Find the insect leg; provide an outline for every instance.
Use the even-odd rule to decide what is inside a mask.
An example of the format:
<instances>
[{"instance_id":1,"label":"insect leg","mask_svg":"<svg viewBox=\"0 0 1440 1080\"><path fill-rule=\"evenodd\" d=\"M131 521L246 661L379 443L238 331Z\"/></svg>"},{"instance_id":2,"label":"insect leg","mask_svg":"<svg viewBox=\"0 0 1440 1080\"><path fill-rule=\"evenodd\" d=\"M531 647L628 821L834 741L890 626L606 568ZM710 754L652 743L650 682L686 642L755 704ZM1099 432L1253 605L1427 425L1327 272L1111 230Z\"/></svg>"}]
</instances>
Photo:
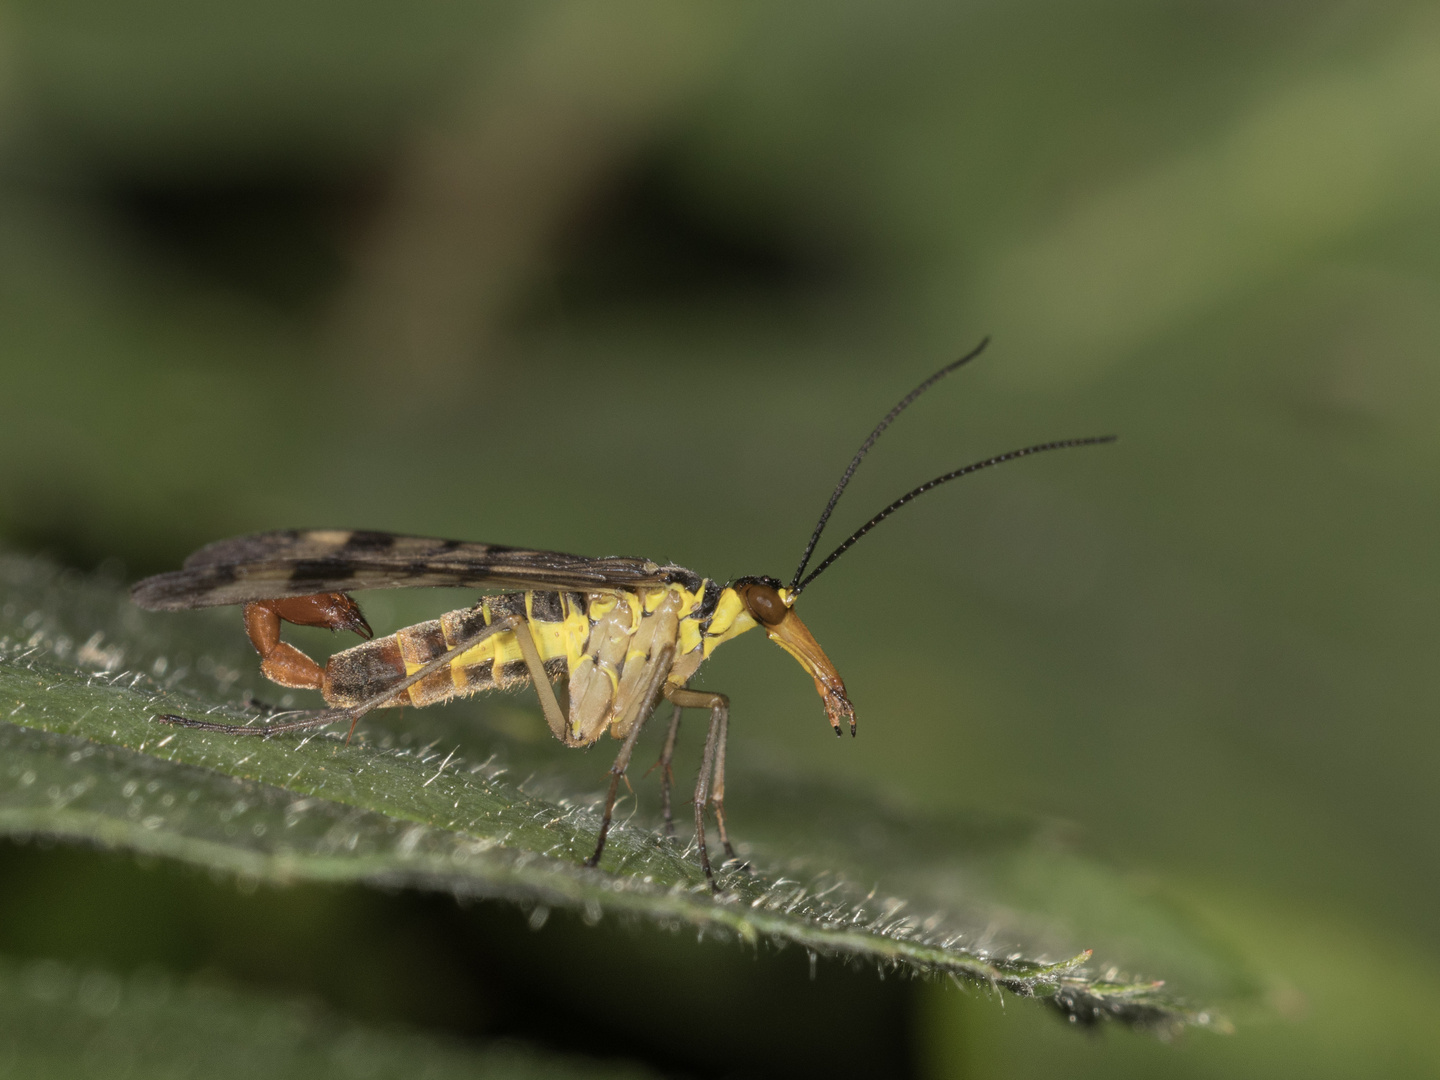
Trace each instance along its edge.
<instances>
[{"instance_id":1,"label":"insect leg","mask_svg":"<svg viewBox=\"0 0 1440 1080\"><path fill-rule=\"evenodd\" d=\"M719 835L728 861L738 861L738 857L728 837L724 812L726 750L728 739L728 709L720 715L713 779L713 784L710 801L715 813Z\"/></svg>"},{"instance_id":2,"label":"insect leg","mask_svg":"<svg viewBox=\"0 0 1440 1080\"><path fill-rule=\"evenodd\" d=\"M672 810L672 799L673 775L672 762L676 746L682 710L681 706L675 704L661 756L657 764L662 771L661 784L661 799L665 833L667 837L673 837L675 833Z\"/></svg>"},{"instance_id":3,"label":"insect leg","mask_svg":"<svg viewBox=\"0 0 1440 1080\"><path fill-rule=\"evenodd\" d=\"M281 722L260 726L225 724L197 720L176 714L159 714L153 717L156 722L198 730L214 732L238 736L245 735L266 737L327 726L347 717L350 710L322 710L297 720ZM282 716L290 714L278 713Z\"/></svg>"},{"instance_id":4,"label":"insect leg","mask_svg":"<svg viewBox=\"0 0 1440 1080\"><path fill-rule=\"evenodd\" d=\"M197 720L173 714L164 714L154 717L159 722L196 729L234 735L269 736L322 727L346 719L350 720L352 733L357 721L370 711L405 692L412 686L494 634L513 629L525 621L518 616L498 621L479 630L386 689L357 705L344 708L321 710L297 720L258 726L221 724Z\"/></svg>"},{"instance_id":5,"label":"insect leg","mask_svg":"<svg viewBox=\"0 0 1440 1080\"><path fill-rule=\"evenodd\" d=\"M513 624L516 640L536 691L548 726L556 738L566 743L566 722L551 682L525 619L518 615L502 621Z\"/></svg>"},{"instance_id":6,"label":"insect leg","mask_svg":"<svg viewBox=\"0 0 1440 1080\"><path fill-rule=\"evenodd\" d=\"M586 861L586 866L597 867L604 849L618 792L618 785L627 768L642 727L657 706L664 681L670 671L674 654L673 645L666 645L646 663L650 668L639 711L611 768L611 780L595 851Z\"/></svg>"},{"instance_id":7,"label":"insect leg","mask_svg":"<svg viewBox=\"0 0 1440 1080\"><path fill-rule=\"evenodd\" d=\"M679 707L710 708L711 719L694 796L695 826L695 837L702 867L713 890L718 892L719 888L715 881L708 854L705 836L704 811L710 797L712 776L715 770L717 745L721 732L728 724L728 698L722 694L697 691L666 685L665 696Z\"/></svg>"}]
</instances>

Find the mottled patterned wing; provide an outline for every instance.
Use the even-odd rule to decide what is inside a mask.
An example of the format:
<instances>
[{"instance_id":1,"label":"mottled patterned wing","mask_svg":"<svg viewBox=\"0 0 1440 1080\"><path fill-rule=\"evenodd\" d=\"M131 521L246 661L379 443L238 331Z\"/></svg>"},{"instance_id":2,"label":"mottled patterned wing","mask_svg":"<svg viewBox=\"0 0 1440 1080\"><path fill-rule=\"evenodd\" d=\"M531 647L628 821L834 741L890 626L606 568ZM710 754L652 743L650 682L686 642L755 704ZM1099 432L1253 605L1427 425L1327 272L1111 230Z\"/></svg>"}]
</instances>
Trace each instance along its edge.
<instances>
[{"instance_id":1,"label":"mottled patterned wing","mask_svg":"<svg viewBox=\"0 0 1440 1080\"><path fill-rule=\"evenodd\" d=\"M650 560L622 557L594 558L468 542L396 535L382 532L331 530L286 530L239 537L210 544L188 557L182 570L148 578L134 585L131 596L139 606L152 610L178 610L313 594L383 588L460 586L493 589L599 591L661 586L675 581L698 588L699 576L678 566L660 566Z\"/></svg>"}]
</instances>

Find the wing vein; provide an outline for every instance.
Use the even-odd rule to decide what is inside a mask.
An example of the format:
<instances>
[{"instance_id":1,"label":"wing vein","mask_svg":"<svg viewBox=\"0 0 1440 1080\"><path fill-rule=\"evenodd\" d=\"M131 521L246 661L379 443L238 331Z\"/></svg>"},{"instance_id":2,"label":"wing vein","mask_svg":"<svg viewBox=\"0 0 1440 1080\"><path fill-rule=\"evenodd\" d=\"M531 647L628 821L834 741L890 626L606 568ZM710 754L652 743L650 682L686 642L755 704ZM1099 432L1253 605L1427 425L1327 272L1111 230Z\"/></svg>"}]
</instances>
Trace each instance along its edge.
<instances>
[{"instance_id":1,"label":"wing vein","mask_svg":"<svg viewBox=\"0 0 1440 1080\"><path fill-rule=\"evenodd\" d=\"M149 577L133 586L132 597L141 607L157 611L217 606L327 592L416 587L474 587L485 589L604 591L663 586L676 581L698 589L700 577L687 569L632 557L590 557L469 542L371 532L335 530L286 530L238 537L210 544L189 556L181 570Z\"/></svg>"}]
</instances>

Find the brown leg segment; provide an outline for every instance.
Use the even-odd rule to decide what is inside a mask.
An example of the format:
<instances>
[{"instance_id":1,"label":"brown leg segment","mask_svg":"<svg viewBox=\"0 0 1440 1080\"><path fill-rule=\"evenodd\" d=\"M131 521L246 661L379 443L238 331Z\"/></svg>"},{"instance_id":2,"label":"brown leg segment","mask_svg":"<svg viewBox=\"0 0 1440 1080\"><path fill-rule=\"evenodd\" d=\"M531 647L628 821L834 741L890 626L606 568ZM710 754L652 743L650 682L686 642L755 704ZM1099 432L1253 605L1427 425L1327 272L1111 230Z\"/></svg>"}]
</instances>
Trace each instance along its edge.
<instances>
[{"instance_id":1,"label":"brown leg segment","mask_svg":"<svg viewBox=\"0 0 1440 1080\"><path fill-rule=\"evenodd\" d=\"M713 780L710 802L716 816L717 828L728 861L738 861L738 857L728 837L726 826L724 806L725 786L725 763L728 738L728 709L720 713Z\"/></svg>"},{"instance_id":2,"label":"brown leg segment","mask_svg":"<svg viewBox=\"0 0 1440 1080\"><path fill-rule=\"evenodd\" d=\"M676 746L682 710L681 706L675 705L660 759L656 762L662 773L661 782L661 797L665 836L674 838L675 832L672 809L672 798L673 776L672 762Z\"/></svg>"},{"instance_id":3,"label":"brown leg segment","mask_svg":"<svg viewBox=\"0 0 1440 1080\"><path fill-rule=\"evenodd\" d=\"M719 892L709 859L705 835L704 811L711 794L711 782L716 770L717 747L728 724L728 699L724 694L702 692L666 686L665 696L679 707L710 708L711 719L694 796L695 835L702 868L713 890Z\"/></svg>"}]
</instances>

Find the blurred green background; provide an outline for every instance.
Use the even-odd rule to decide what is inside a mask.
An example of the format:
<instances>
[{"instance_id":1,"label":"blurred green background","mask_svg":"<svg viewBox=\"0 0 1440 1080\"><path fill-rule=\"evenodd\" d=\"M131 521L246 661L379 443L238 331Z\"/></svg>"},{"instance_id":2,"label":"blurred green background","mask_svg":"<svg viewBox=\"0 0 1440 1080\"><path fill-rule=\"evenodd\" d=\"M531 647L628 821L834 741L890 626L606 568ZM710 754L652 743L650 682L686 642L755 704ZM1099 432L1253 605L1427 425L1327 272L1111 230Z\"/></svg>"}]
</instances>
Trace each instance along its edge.
<instances>
[{"instance_id":1,"label":"blurred green background","mask_svg":"<svg viewBox=\"0 0 1440 1080\"><path fill-rule=\"evenodd\" d=\"M810 983L803 957L734 957L718 946L566 922L530 936L516 912L319 888L248 896L176 870L88 852L9 848L0 882L0 949L129 967L147 962L306 991L349 1011L472 1035L499 1034L704 1076L821 1066L894 1075L1432 1075L1440 1064L1436 681L1440 425L1440 10L1428 3L1084 3L511 4L6 0L0 27L0 542L138 578L226 534L297 525L356 526L678 562L715 577L789 573L840 470L877 417L928 373L991 333L991 351L913 408L866 462L836 516L832 543L901 491L943 470L1033 441L1118 431L1119 445L1007 466L927 498L869 537L805 594L805 619L844 674L860 714L860 739L834 740L806 680L782 653L745 640L707 664L700 683L732 694L735 741L796 771L902 794L915 806L1060 816L1264 967L1272 999L1231 1038L1195 1035L1172 1047L1118 1031L1086 1039L1033 1009L834 967ZM555 995L628 1015L574 1026L544 1022ZM734 778L731 817L743 829L744 777ZM431 937L383 946L391 925Z\"/></svg>"}]
</instances>

